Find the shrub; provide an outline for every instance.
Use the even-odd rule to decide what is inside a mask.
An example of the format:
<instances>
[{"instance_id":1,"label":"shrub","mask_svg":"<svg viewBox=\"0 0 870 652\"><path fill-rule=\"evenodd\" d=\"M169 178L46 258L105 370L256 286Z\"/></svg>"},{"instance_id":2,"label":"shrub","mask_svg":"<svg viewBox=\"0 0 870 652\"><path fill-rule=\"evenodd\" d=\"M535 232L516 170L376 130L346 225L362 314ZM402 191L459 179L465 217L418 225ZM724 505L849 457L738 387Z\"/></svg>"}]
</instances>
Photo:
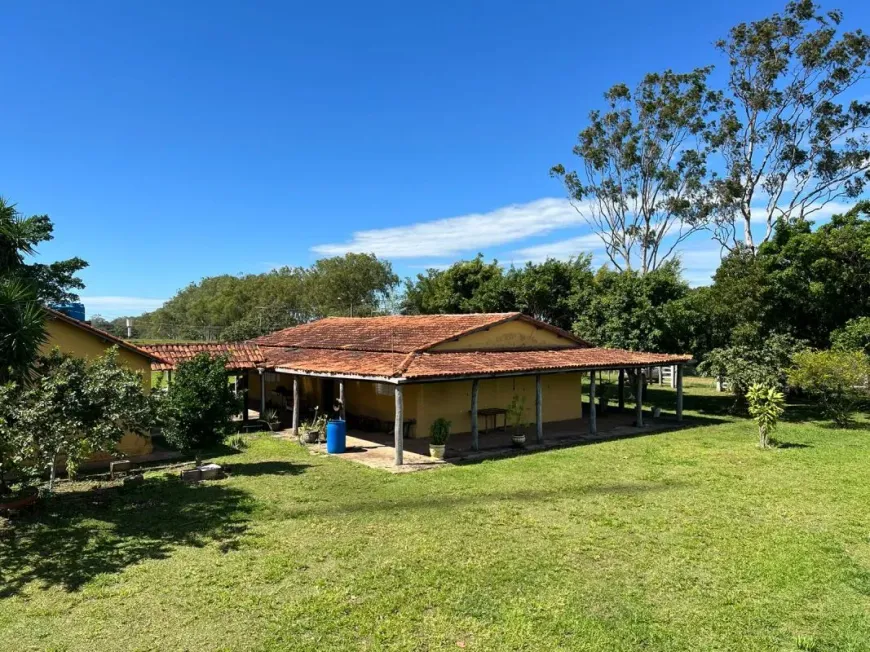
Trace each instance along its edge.
<instances>
[{"instance_id":1,"label":"shrub","mask_svg":"<svg viewBox=\"0 0 870 652\"><path fill-rule=\"evenodd\" d=\"M62 353L57 349L39 360L32 381L21 393L15 410L13 427L17 434L19 459L22 465L32 466L33 472L41 472L48 464L51 469L51 490L55 474L55 466L59 457L65 456L68 473L73 477L80 462L96 452L111 450L126 432L146 430L153 421L152 404L144 389L142 375L118 364L116 346L103 356L92 361Z\"/></svg>"},{"instance_id":2,"label":"shrub","mask_svg":"<svg viewBox=\"0 0 870 652\"><path fill-rule=\"evenodd\" d=\"M521 428L526 425L525 416L525 398L515 394L506 409L507 410L506 419L516 433Z\"/></svg>"},{"instance_id":3,"label":"shrub","mask_svg":"<svg viewBox=\"0 0 870 652\"><path fill-rule=\"evenodd\" d=\"M831 339L832 349L840 351L853 351L858 350L863 351L865 355L870 356L870 317L860 317L847 322L844 327L831 333Z\"/></svg>"},{"instance_id":4,"label":"shrub","mask_svg":"<svg viewBox=\"0 0 870 652\"><path fill-rule=\"evenodd\" d=\"M769 337L759 346L741 345L714 349L698 367L699 372L706 376L722 376L728 381L731 390L741 403L745 398L750 387L756 384L777 389L781 391L787 387L788 379L788 369L795 354L805 348L802 342L787 335L776 334Z\"/></svg>"},{"instance_id":5,"label":"shrub","mask_svg":"<svg viewBox=\"0 0 870 652\"><path fill-rule=\"evenodd\" d=\"M802 389L817 400L824 413L838 425L843 426L848 425L851 420L851 415L866 395L866 384L870 375L870 363L862 351L805 351L796 355L794 359L794 365L789 372L789 382L794 386Z\"/></svg>"},{"instance_id":6,"label":"shrub","mask_svg":"<svg viewBox=\"0 0 870 652\"><path fill-rule=\"evenodd\" d=\"M173 382L170 386L161 408L161 420L165 437L170 444L185 452L196 451L218 444L232 431L232 417L242 409L239 400L235 397L227 380L226 368L227 358L223 356L212 357L205 352L189 360L178 364Z\"/></svg>"},{"instance_id":7,"label":"shrub","mask_svg":"<svg viewBox=\"0 0 870 652\"><path fill-rule=\"evenodd\" d=\"M448 439L450 435L451 422L444 418L437 418L430 426L429 432L431 444L437 446L446 445Z\"/></svg>"},{"instance_id":8,"label":"shrub","mask_svg":"<svg viewBox=\"0 0 870 652\"><path fill-rule=\"evenodd\" d=\"M760 384L753 384L748 390L746 395L749 405L749 412L758 426L759 432L759 447L764 448L770 447L770 434L776 429L779 418L784 411L784 395L775 388L764 386Z\"/></svg>"}]
</instances>

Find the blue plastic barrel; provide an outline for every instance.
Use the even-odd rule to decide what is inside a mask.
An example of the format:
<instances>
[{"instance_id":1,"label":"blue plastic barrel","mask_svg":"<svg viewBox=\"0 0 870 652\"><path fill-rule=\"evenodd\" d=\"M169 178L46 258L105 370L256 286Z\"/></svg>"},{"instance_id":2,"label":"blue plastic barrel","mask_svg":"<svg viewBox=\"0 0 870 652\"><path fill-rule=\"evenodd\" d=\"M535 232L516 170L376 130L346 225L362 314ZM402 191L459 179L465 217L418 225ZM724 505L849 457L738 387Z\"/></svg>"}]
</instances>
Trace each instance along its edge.
<instances>
[{"instance_id":1,"label":"blue plastic barrel","mask_svg":"<svg viewBox=\"0 0 870 652\"><path fill-rule=\"evenodd\" d=\"M327 453L333 454L340 453L344 453L346 449L346 420L331 420L327 422L326 433L326 443Z\"/></svg>"}]
</instances>

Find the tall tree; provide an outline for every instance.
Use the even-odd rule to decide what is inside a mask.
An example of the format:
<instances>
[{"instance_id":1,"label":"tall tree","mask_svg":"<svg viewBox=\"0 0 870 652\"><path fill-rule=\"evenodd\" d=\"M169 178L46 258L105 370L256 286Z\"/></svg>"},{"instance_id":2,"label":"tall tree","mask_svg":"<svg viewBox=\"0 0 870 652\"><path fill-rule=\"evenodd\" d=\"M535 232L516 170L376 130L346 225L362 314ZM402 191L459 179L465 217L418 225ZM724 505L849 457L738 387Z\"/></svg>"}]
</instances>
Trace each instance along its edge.
<instances>
[{"instance_id":1,"label":"tall tree","mask_svg":"<svg viewBox=\"0 0 870 652\"><path fill-rule=\"evenodd\" d=\"M713 223L713 238L732 251L742 245L755 254L759 244L770 240L776 220L803 220L822 209L828 203L861 195L870 172L870 139L865 130L870 124L870 102L860 100L859 83L866 79L870 62L870 38L860 30L837 33L843 16L838 10L823 14L813 0L797 0L788 4L785 11L755 22L738 24L716 46L729 60L728 94L710 142L724 157L724 173L712 182L715 207ZM752 234L753 221L765 224L765 234L758 242Z\"/></svg>"},{"instance_id":2,"label":"tall tree","mask_svg":"<svg viewBox=\"0 0 870 652\"><path fill-rule=\"evenodd\" d=\"M590 299L594 275L591 269L591 256L586 255L567 261L549 259L541 263L527 263L525 267L512 268L505 274L505 290L511 298L510 310L517 310L566 330L570 330L577 314Z\"/></svg>"},{"instance_id":3,"label":"tall tree","mask_svg":"<svg viewBox=\"0 0 870 652\"><path fill-rule=\"evenodd\" d=\"M708 174L706 163L708 148L704 135L710 126L707 119L719 106L720 94L707 88L707 79L712 68L700 68L688 73L663 72L646 75L633 92L624 84L616 84L604 94L608 107L604 113L596 110L590 113L588 126L580 132L573 153L582 161L579 169L568 171L562 163L551 168L551 175L563 179L572 204L585 218L602 240L607 255L618 270L633 270L643 274L656 269L672 256L681 242L706 225L708 205L704 199Z\"/></svg>"},{"instance_id":4,"label":"tall tree","mask_svg":"<svg viewBox=\"0 0 870 652\"><path fill-rule=\"evenodd\" d=\"M28 257L34 255L39 244L53 239L53 225L48 215L35 215L26 217L17 211L15 204L10 204L0 196L0 278L15 278L32 285L40 301L49 303L78 300L74 290L83 289L85 285L76 274L87 266L86 262L77 257L48 264L27 262Z\"/></svg>"},{"instance_id":5,"label":"tall tree","mask_svg":"<svg viewBox=\"0 0 870 652\"><path fill-rule=\"evenodd\" d=\"M573 330L580 337L601 346L660 352L682 352L673 349L675 343L669 329L667 305L682 298L688 293L688 286L680 277L679 262L669 261L655 270L643 275L636 271L617 272L602 266L595 276L588 301L578 314Z\"/></svg>"},{"instance_id":6,"label":"tall tree","mask_svg":"<svg viewBox=\"0 0 870 652\"><path fill-rule=\"evenodd\" d=\"M760 248L757 259L763 275L761 302L761 320L765 330L788 333L817 347L829 347L832 332L845 326L850 320L870 315L870 202L861 202L843 215L835 215L829 222L814 230L809 222L799 222L795 224L779 223L771 240Z\"/></svg>"},{"instance_id":7,"label":"tall tree","mask_svg":"<svg viewBox=\"0 0 870 652\"><path fill-rule=\"evenodd\" d=\"M309 288L312 305L318 316L331 315L369 315L378 312L382 303L399 282L399 278L393 273L391 264L387 261L380 260L373 254L349 253L344 256L337 256L316 261L309 272Z\"/></svg>"},{"instance_id":8,"label":"tall tree","mask_svg":"<svg viewBox=\"0 0 870 652\"><path fill-rule=\"evenodd\" d=\"M39 244L52 239L53 225L47 215L25 217L18 212L15 206L0 198L0 383L12 381L22 382L27 380L30 369L35 362L40 346L45 338L42 303L77 299L72 290L84 288L83 282L75 274L88 265L78 258L46 264L28 262Z\"/></svg>"},{"instance_id":9,"label":"tall tree","mask_svg":"<svg viewBox=\"0 0 870 652\"><path fill-rule=\"evenodd\" d=\"M495 312L512 309L510 298L505 295L504 273L500 264L494 260L490 263L484 262L482 254L478 254L474 259L456 262L445 270L430 269L424 274L418 274L416 280L406 279L402 312L409 314L448 314L482 312Z\"/></svg>"}]
</instances>

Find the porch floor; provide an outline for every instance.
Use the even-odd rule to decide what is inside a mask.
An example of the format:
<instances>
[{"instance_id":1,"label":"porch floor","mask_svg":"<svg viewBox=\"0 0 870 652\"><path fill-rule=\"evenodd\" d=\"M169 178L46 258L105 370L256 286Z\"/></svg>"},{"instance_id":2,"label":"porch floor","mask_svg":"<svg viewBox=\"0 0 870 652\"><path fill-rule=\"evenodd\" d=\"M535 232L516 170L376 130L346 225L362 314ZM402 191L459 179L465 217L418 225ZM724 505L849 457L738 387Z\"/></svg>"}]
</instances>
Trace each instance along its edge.
<instances>
[{"instance_id":1,"label":"porch floor","mask_svg":"<svg viewBox=\"0 0 870 652\"><path fill-rule=\"evenodd\" d=\"M597 433L591 436L587 418L545 423L543 431L543 442L537 443L534 424L525 429L526 445L522 450L513 446L510 431L492 431L479 434L479 451L472 450L471 433L457 433L450 436L444 461L429 458L429 437L404 438L404 464L398 468L394 466L394 442L392 433L365 432L354 430L347 432L347 452L335 456L377 468L399 473L437 468L445 465L476 461L566 446L579 445L640 436L691 426L691 418L678 423L673 415L664 414L655 419L645 413L643 428L634 427L634 413L612 411L605 415L599 415L597 421ZM325 453L325 444L309 445L313 453Z\"/></svg>"}]
</instances>

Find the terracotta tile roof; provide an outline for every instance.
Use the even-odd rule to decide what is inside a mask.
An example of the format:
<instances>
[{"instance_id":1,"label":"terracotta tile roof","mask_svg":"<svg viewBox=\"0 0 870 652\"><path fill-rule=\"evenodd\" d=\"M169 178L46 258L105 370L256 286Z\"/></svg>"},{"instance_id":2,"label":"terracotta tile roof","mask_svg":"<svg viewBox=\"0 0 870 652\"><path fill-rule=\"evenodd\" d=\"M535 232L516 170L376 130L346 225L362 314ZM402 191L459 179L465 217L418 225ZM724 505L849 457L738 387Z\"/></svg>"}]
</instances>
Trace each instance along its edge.
<instances>
[{"instance_id":1,"label":"terracotta tile roof","mask_svg":"<svg viewBox=\"0 0 870 652\"><path fill-rule=\"evenodd\" d=\"M343 375L375 376L389 378L397 374L408 357L407 353L391 353L327 349L274 349L267 352L268 363L270 367L286 368L304 372Z\"/></svg>"},{"instance_id":2,"label":"terracotta tile roof","mask_svg":"<svg viewBox=\"0 0 870 652\"><path fill-rule=\"evenodd\" d=\"M256 344L243 342L237 343L223 343L212 342L208 343L167 343L142 345L142 348L161 358L163 362L152 362L152 371L164 371L174 369L179 362L189 360L201 353L205 352L214 356L229 354L230 360L227 369L247 369L262 366L265 362L265 356Z\"/></svg>"},{"instance_id":3,"label":"terracotta tile roof","mask_svg":"<svg viewBox=\"0 0 870 652\"><path fill-rule=\"evenodd\" d=\"M508 321L521 319L556 333L577 344L587 345L572 334L517 312L503 313L424 315L400 315L364 318L340 317L327 318L280 331L255 339L255 343L265 347L295 347L311 349L335 349L395 353L407 353L424 350L443 342Z\"/></svg>"},{"instance_id":4,"label":"terracotta tile roof","mask_svg":"<svg viewBox=\"0 0 870 652\"><path fill-rule=\"evenodd\" d=\"M64 322L89 333L107 342L143 356L152 361L152 367L156 364L165 362L160 355L130 343L107 332L96 328L87 323L74 318L59 311L47 307L43 307L49 318Z\"/></svg>"},{"instance_id":5,"label":"terracotta tile roof","mask_svg":"<svg viewBox=\"0 0 870 652\"><path fill-rule=\"evenodd\" d=\"M329 375L352 375L391 378L425 379L456 376L477 376L559 370L576 370L641 366L690 362L692 356L645 353L615 349L593 348L580 348L528 351L495 351L416 353L407 354L341 350L301 349L276 350L267 353L268 365L288 370Z\"/></svg>"},{"instance_id":6,"label":"terracotta tile roof","mask_svg":"<svg viewBox=\"0 0 870 652\"><path fill-rule=\"evenodd\" d=\"M607 367L626 367L681 363L690 361L692 356L647 353L605 348L572 348L537 351L517 351L513 352L489 351L442 353L416 353L402 375L407 378L421 379L444 376L500 374L568 369L577 370Z\"/></svg>"}]
</instances>

